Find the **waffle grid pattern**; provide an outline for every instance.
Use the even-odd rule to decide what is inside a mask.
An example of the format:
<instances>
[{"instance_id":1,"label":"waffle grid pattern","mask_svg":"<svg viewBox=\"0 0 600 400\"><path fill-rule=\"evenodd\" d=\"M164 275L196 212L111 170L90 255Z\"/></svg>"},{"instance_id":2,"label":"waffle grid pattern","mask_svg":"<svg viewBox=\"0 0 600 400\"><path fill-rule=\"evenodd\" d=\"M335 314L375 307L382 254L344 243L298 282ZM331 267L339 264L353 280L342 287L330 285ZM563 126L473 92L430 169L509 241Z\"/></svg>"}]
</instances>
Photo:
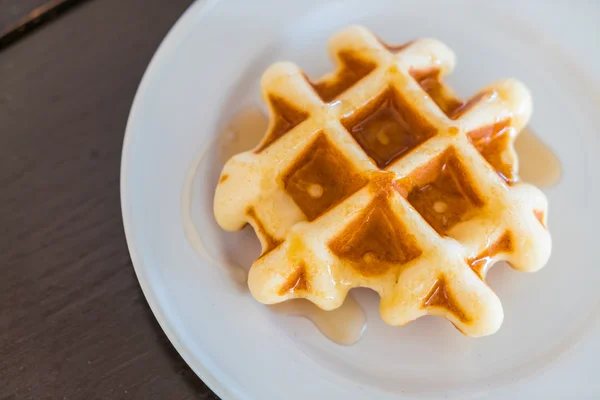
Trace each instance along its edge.
<instances>
[{"instance_id":1,"label":"waffle grid pattern","mask_svg":"<svg viewBox=\"0 0 600 400\"><path fill-rule=\"evenodd\" d=\"M260 238L264 251L249 272L249 286L254 298L268 305L294 298L306 298L325 310L339 307L352 287L369 287L381 295L380 311L383 319L391 325L403 325L426 314L444 316L466 335L479 336L494 333L504 320L500 300L484 281L486 270L495 262L506 259L516 270L535 271L545 264L550 254L550 237L546 227L547 202L545 196L534 186L516 182L517 160L511 143L532 114L529 91L515 80L506 80L486 87L470 101L451 108L441 102L456 98L445 85L436 89L445 93L444 97L435 94L417 78L435 72L440 79L454 68L454 55L443 43L427 38L395 48L387 46L364 27L351 27L336 34L328 45L338 69L313 84L294 63L276 63L268 69L260 82L271 112L271 124L266 136L255 150L237 155L225 165L215 196L215 218L224 229L237 230L250 222ZM471 133L489 130L504 120L503 145L492 152L493 160L485 155ZM499 160L511 169L510 180L493 162Z\"/></svg>"}]
</instances>

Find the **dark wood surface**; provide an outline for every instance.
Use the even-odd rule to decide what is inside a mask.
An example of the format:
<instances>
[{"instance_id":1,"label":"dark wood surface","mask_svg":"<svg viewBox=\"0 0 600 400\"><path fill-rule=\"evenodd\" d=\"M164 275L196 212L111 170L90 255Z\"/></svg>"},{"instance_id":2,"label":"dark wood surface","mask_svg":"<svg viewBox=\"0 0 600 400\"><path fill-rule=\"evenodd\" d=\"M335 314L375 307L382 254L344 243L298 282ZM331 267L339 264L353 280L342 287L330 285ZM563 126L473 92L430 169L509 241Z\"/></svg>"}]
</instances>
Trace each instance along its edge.
<instances>
[{"instance_id":1,"label":"dark wood surface","mask_svg":"<svg viewBox=\"0 0 600 400\"><path fill-rule=\"evenodd\" d=\"M26 18L37 9L45 8L48 5L59 2L63 2L66 0L0 0L0 35L8 30L8 28L16 25L20 21Z\"/></svg>"},{"instance_id":2,"label":"dark wood surface","mask_svg":"<svg viewBox=\"0 0 600 400\"><path fill-rule=\"evenodd\" d=\"M13 42L41 25L55 18L70 7L84 0L0 0L0 49L8 44Z\"/></svg>"},{"instance_id":3,"label":"dark wood surface","mask_svg":"<svg viewBox=\"0 0 600 400\"><path fill-rule=\"evenodd\" d=\"M138 84L150 58L167 31L192 0L93 0L81 4L0 52L0 344L0 399L211 399L216 398L190 370L171 346L156 322L139 288L128 253L122 226L119 199L119 171L121 147L127 115Z\"/></svg>"}]
</instances>

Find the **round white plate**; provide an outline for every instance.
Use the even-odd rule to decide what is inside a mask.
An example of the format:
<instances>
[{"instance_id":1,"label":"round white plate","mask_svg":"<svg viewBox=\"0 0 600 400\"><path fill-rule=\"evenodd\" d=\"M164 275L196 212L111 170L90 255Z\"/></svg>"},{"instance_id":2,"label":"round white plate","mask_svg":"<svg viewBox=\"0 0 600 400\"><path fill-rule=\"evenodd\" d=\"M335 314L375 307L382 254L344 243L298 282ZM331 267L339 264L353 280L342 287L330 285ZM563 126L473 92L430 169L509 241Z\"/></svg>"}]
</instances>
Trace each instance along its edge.
<instances>
[{"instance_id":1,"label":"round white plate","mask_svg":"<svg viewBox=\"0 0 600 400\"><path fill-rule=\"evenodd\" d=\"M425 1L210 0L194 4L165 39L146 72L132 108L124 143L121 181L123 217L130 251L140 283L158 321L176 348L193 369L222 399L347 399L480 398L600 398L596 359L600 353L599 305L600 259L597 251L600 195L597 175L600 171L600 51L600 2L552 2L483 2L475 0ZM277 59L295 61L313 78L332 69L326 53L326 39L337 29L356 23L364 24L389 43L401 43L416 37L437 37L449 45L457 55L458 64L449 84L466 97L490 81L513 76L526 83L533 93L535 111L530 126L561 159L563 177L557 186L546 190L550 204L549 224L553 237L553 256L544 270L531 275L498 266L488 279L504 305L505 321L497 335L478 339L465 338L445 320L425 317L403 328L386 327L378 315L376 295L362 291L356 296L367 312L369 325L361 341L348 347L331 343L307 320L277 314L252 299L246 288L221 266L231 263L248 266L260 251L253 232L225 233L217 225L212 214L212 199L222 162L223 129L235 114L249 106L262 106L258 83L262 72ZM184 234L182 207L184 185L195 160L199 160L191 191L193 222L206 251L197 253Z\"/></svg>"}]
</instances>

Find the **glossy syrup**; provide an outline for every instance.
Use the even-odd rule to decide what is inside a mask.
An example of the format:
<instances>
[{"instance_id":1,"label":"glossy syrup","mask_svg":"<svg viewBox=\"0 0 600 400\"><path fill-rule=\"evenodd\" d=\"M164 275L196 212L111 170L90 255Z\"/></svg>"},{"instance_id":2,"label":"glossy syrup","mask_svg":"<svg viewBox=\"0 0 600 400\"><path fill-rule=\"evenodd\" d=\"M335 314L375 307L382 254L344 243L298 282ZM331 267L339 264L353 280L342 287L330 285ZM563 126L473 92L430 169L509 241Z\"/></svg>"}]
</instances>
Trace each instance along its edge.
<instances>
[{"instance_id":1,"label":"glossy syrup","mask_svg":"<svg viewBox=\"0 0 600 400\"><path fill-rule=\"evenodd\" d=\"M307 300L301 299L287 301L270 307L274 312L291 316L295 316L305 318L311 321L319 330L322 334L335 343L343 345L351 345L356 343L362 336L367 326L367 320L365 312L355 299L350 295L348 295L343 305L336 309L331 311L326 311L321 309Z\"/></svg>"},{"instance_id":2,"label":"glossy syrup","mask_svg":"<svg viewBox=\"0 0 600 400\"><path fill-rule=\"evenodd\" d=\"M518 155L519 165L519 173L520 177L523 181L534 185L540 188L549 188L555 186L560 180L562 174L562 170L560 161L554 152L536 136L534 132L528 128L524 128L515 141L515 148Z\"/></svg>"},{"instance_id":3,"label":"glossy syrup","mask_svg":"<svg viewBox=\"0 0 600 400\"><path fill-rule=\"evenodd\" d=\"M224 262L214 259L208 250L210 246L205 243L193 220L192 213L193 190L195 178L200 166L209 152L211 146L207 146L204 150L200 152L189 168L186 175L182 192L181 201L181 211L184 233L189 243L198 254L212 265L224 269L229 276L239 285L245 284L247 280L247 271L240 266Z\"/></svg>"},{"instance_id":4,"label":"glossy syrup","mask_svg":"<svg viewBox=\"0 0 600 400\"><path fill-rule=\"evenodd\" d=\"M267 131L269 121L259 107L249 107L241 111L234 116L219 137L218 143L220 155L220 161L224 164L233 156L239 153L253 149L257 146Z\"/></svg>"},{"instance_id":5,"label":"glossy syrup","mask_svg":"<svg viewBox=\"0 0 600 400\"><path fill-rule=\"evenodd\" d=\"M217 151L219 155L219 161L224 163L235 154L252 149L257 145L267 129L268 121L259 108L255 107L242 110L234 117L218 137L200 152L189 168L184 183L181 200L181 209L184 231L187 239L197 253L213 265L223 268L235 282L241 285L246 285L247 279L247 270L241 266L222 260L218 260L211 256L208 250L210 246L204 242L201 235L193 221L192 212L192 207L194 184L197 173L205 160L212 152Z\"/></svg>"}]
</instances>

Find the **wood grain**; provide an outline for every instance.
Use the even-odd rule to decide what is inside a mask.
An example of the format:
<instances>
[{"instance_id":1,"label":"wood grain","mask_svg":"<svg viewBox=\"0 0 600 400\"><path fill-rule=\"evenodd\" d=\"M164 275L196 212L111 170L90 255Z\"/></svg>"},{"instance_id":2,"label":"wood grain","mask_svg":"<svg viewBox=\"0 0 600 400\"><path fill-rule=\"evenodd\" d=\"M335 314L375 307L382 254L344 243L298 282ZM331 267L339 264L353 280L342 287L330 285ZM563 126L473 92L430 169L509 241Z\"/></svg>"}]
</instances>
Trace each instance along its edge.
<instances>
[{"instance_id":1,"label":"wood grain","mask_svg":"<svg viewBox=\"0 0 600 400\"><path fill-rule=\"evenodd\" d=\"M27 15L31 14L34 10L44 7L50 3L53 3L59 1L67 1L65 0L0 0L0 35L6 31L8 27L13 26L19 21L24 19Z\"/></svg>"},{"instance_id":2,"label":"wood grain","mask_svg":"<svg viewBox=\"0 0 600 400\"><path fill-rule=\"evenodd\" d=\"M30 32L44 23L48 22L57 17L71 7L83 0L0 0L0 49L8 45L24 35Z\"/></svg>"},{"instance_id":3,"label":"wood grain","mask_svg":"<svg viewBox=\"0 0 600 400\"><path fill-rule=\"evenodd\" d=\"M119 172L121 147L127 115L139 81L154 51L167 31L192 0L95 0L85 3L4 50L0 55L0 259L0 399L216 399L174 351L153 317L139 288L129 257L122 227L119 199Z\"/></svg>"}]
</instances>

